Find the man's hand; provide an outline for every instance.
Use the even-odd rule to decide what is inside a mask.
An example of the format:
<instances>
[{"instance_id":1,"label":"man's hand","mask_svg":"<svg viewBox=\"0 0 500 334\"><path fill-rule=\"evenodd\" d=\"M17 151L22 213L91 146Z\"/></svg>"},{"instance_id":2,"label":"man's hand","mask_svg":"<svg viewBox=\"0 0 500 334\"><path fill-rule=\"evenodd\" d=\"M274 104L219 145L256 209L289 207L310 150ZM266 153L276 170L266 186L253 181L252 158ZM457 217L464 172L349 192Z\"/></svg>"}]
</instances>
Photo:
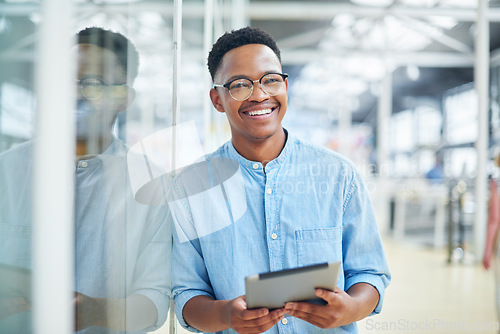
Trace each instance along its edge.
<instances>
[{"instance_id":1,"label":"man's hand","mask_svg":"<svg viewBox=\"0 0 500 334\"><path fill-rule=\"evenodd\" d=\"M334 292L323 289L316 289L316 295L326 301L327 305L321 305L305 302L290 302L285 305L284 311L290 315L301 319L321 328L333 328L346 325L362 319L370 314L378 303L378 293L374 287L365 283L355 284L347 293L337 287Z\"/></svg>"},{"instance_id":2,"label":"man's hand","mask_svg":"<svg viewBox=\"0 0 500 334\"><path fill-rule=\"evenodd\" d=\"M261 333L266 331L272 327L284 317L284 313L282 309L277 309L270 312L267 308L263 308L248 310L244 296L241 296L229 301L226 307L226 320L233 330L239 333Z\"/></svg>"},{"instance_id":3,"label":"man's hand","mask_svg":"<svg viewBox=\"0 0 500 334\"><path fill-rule=\"evenodd\" d=\"M264 332L272 327L284 317L283 309L277 309L270 312L267 308L253 309L248 311L244 295L231 300L215 300L208 296L200 295L194 297L187 302L183 309L183 316L185 321L191 326L203 332L217 332L231 328L240 333L248 334Z\"/></svg>"},{"instance_id":4,"label":"man's hand","mask_svg":"<svg viewBox=\"0 0 500 334\"><path fill-rule=\"evenodd\" d=\"M75 329L80 330L92 326L98 326L120 331L131 331L140 330L151 326L155 324L157 320L157 310L153 302L148 298L142 295L137 294L129 296L126 298L95 298L76 292L75 295Z\"/></svg>"},{"instance_id":5,"label":"man's hand","mask_svg":"<svg viewBox=\"0 0 500 334\"><path fill-rule=\"evenodd\" d=\"M91 326L103 326L106 321L106 308L104 304L101 299L95 298L90 297L81 293L75 292L75 297L74 301L75 307L75 330L79 330L84 329Z\"/></svg>"},{"instance_id":6,"label":"man's hand","mask_svg":"<svg viewBox=\"0 0 500 334\"><path fill-rule=\"evenodd\" d=\"M30 310L31 310L31 306L29 302L25 297L21 296L6 296L0 295L0 319L3 319L15 314Z\"/></svg>"}]
</instances>

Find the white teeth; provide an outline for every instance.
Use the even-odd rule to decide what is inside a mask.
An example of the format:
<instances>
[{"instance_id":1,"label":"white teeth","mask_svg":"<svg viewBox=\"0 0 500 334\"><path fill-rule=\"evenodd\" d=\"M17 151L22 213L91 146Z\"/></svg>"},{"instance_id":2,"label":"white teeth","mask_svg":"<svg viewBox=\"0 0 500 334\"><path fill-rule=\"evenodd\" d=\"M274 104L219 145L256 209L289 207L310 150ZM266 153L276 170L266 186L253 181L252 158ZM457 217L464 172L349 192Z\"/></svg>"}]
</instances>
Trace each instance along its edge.
<instances>
[{"instance_id":1,"label":"white teeth","mask_svg":"<svg viewBox=\"0 0 500 334\"><path fill-rule=\"evenodd\" d=\"M268 114L272 112L272 109L262 109L264 110L260 110L252 111L248 112L248 115L253 116L259 115L263 115Z\"/></svg>"}]
</instances>

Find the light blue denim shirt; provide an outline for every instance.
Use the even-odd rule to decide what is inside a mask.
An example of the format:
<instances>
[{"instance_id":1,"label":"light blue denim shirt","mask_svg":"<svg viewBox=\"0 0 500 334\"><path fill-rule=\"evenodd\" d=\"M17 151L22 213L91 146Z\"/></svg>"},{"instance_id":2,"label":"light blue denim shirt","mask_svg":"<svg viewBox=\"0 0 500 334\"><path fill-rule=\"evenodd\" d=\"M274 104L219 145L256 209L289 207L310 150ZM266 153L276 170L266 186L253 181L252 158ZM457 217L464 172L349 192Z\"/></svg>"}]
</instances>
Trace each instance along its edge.
<instances>
[{"instance_id":1,"label":"light blue denim shirt","mask_svg":"<svg viewBox=\"0 0 500 334\"><path fill-rule=\"evenodd\" d=\"M357 171L351 162L334 152L288 136L286 144L280 155L265 166L241 157L230 141L207 157L204 168L186 168L174 182L175 199L170 202L175 225L173 259L173 289L177 316L182 326L191 331L197 332L183 320L182 311L187 301L198 295L206 295L219 300L229 300L245 294L244 278L249 275L331 261L341 261L341 268L337 285L344 290L359 282L369 283L377 289L380 299L373 313L380 313L385 289L391 280L369 195ZM356 323L334 329L321 329L299 319L286 315L287 322L280 322L265 333L357 333ZM235 333L231 329L224 333Z\"/></svg>"}]
</instances>

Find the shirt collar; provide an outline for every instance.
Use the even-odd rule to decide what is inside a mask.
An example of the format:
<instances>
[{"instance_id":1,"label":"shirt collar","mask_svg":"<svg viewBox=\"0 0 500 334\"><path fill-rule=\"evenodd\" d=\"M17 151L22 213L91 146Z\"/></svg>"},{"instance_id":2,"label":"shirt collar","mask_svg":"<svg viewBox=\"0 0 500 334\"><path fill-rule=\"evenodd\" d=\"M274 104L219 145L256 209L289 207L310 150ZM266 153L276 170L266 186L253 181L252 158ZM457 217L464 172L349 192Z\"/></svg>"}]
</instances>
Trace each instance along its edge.
<instances>
[{"instance_id":1,"label":"shirt collar","mask_svg":"<svg viewBox=\"0 0 500 334\"><path fill-rule=\"evenodd\" d=\"M126 144L122 140L117 138L118 137L113 136L111 143L106 150L101 153L97 155L89 155L80 157L76 162L77 167L85 167L83 168L92 167L101 164L103 157L108 156L114 156L119 155L123 152L126 152Z\"/></svg>"},{"instance_id":2,"label":"shirt collar","mask_svg":"<svg viewBox=\"0 0 500 334\"><path fill-rule=\"evenodd\" d=\"M239 164L251 170L263 170L263 166L261 162L249 160L239 154L236 150L231 140L226 143L226 148L230 157L230 158L234 159L239 162ZM284 128L282 129L285 131L286 139L285 144L282 150L278 156L274 159L270 161L265 165L267 170L274 166L278 166L285 162L289 154L292 149L293 143L295 139L289 135L288 131Z\"/></svg>"}]
</instances>

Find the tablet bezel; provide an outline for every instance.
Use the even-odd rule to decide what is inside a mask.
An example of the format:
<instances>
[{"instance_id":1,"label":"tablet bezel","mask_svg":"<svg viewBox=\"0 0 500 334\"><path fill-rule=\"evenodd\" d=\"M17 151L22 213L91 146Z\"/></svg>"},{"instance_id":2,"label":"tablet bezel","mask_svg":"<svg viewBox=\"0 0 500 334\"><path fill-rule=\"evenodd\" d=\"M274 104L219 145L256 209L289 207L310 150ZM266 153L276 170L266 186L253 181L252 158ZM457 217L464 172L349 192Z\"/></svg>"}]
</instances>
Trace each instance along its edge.
<instances>
[{"instance_id":1,"label":"tablet bezel","mask_svg":"<svg viewBox=\"0 0 500 334\"><path fill-rule=\"evenodd\" d=\"M325 262L296 268L264 273L248 276L245 279L246 298L247 308L251 309L263 307L274 309L283 307L286 302L291 301L308 301L317 302L322 300L315 295L315 288L322 288L334 291L336 286L340 269L340 262Z\"/></svg>"}]
</instances>

